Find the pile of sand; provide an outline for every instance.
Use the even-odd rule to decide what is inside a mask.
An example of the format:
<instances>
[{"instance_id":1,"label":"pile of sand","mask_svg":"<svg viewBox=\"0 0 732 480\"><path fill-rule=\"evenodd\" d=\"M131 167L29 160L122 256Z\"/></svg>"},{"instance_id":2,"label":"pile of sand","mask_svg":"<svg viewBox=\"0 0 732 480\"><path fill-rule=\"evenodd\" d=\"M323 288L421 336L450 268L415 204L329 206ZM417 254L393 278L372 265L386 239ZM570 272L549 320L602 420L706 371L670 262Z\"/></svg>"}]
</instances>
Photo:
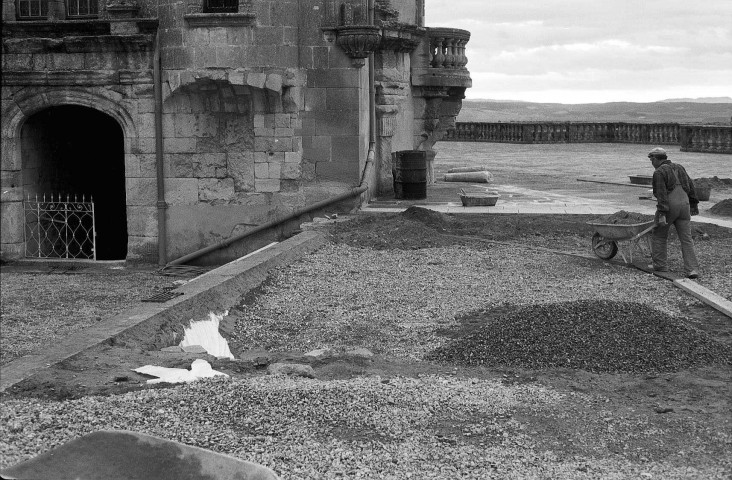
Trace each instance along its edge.
<instances>
[{"instance_id":1,"label":"pile of sand","mask_svg":"<svg viewBox=\"0 0 732 480\"><path fill-rule=\"evenodd\" d=\"M709 210L712 213L716 215L728 216L732 216L732 199L725 199L711 207Z\"/></svg>"}]
</instances>

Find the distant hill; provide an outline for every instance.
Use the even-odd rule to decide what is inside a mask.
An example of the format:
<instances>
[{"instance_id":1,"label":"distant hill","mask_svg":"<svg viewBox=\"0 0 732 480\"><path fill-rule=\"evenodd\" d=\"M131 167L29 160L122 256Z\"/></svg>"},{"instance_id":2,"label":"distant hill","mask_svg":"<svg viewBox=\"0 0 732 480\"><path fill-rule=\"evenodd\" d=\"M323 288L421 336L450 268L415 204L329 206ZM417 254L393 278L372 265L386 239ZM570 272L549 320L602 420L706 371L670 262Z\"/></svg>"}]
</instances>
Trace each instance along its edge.
<instances>
[{"instance_id":1,"label":"distant hill","mask_svg":"<svg viewBox=\"0 0 732 480\"><path fill-rule=\"evenodd\" d=\"M668 103L671 102L684 102L707 103L732 103L732 97L703 97L701 98L685 98L671 99L661 100L660 102Z\"/></svg>"},{"instance_id":2,"label":"distant hill","mask_svg":"<svg viewBox=\"0 0 732 480\"><path fill-rule=\"evenodd\" d=\"M523 121L560 121L617 122L657 123L670 122L699 124L722 124L729 125L732 118L732 98L729 102L708 103L704 101L666 101L647 103L619 102L605 103L581 104L537 103L518 101L478 100L464 100L457 122L500 122Z\"/></svg>"}]
</instances>

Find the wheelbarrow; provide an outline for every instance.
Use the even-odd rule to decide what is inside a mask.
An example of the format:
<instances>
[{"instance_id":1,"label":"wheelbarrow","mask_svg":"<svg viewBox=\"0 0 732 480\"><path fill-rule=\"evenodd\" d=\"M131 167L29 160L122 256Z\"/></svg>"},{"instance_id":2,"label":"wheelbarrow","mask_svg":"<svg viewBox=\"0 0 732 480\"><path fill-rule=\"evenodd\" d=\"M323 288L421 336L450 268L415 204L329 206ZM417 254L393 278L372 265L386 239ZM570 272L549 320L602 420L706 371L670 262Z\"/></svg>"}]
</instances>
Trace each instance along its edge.
<instances>
[{"instance_id":1,"label":"wheelbarrow","mask_svg":"<svg viewBox=\"0 0 732 480\"><path fill-rule=\"evenodd\" d=\"M633 263L633 252L637 250L644 255L650 252L650 239L648 234L654 230L656 226L655 219L647 222L632 224L609 224L593 222L586 223L593 228L595 232L592 238L592 249L594 254L600 258L606 260L611 260L618 252L626 263ZM643 239L648 250L646 252L642 243Z\"/></svg>"}]
</instances>

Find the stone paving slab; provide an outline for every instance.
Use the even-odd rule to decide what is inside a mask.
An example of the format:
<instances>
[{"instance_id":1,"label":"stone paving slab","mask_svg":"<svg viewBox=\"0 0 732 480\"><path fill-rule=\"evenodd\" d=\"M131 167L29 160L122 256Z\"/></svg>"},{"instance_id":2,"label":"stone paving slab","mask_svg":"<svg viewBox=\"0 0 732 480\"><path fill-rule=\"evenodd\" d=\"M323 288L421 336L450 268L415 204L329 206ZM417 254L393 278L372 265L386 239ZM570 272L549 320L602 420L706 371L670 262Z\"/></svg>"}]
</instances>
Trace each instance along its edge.
<instances>
[{"instance_id":1,"label":"stone paving slab","mask_svg":"<svg viewBox=\"0 0 732 480\"><path fill-rule=\"evenodd\" d=\"M2 478L44 480L71 479L142 480L153 478L157 480L209 480L214 479L275 480L279 478L274 471L261 465L201 448L131 431L102 430L80 437L31 459L1 471Z\"/></svg>"}]
</instances>

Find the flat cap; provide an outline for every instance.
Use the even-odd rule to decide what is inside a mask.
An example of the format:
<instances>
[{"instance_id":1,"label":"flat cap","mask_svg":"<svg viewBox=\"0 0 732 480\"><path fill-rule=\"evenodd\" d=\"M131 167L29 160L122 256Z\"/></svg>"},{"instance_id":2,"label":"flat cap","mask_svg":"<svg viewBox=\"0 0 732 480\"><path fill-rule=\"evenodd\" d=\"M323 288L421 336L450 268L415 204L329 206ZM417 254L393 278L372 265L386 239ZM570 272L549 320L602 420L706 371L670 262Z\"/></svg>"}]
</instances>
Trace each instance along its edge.
<instances>
[{"instance_id":1,"label":"flat cap","mask_svg":"<svg viewBox=\"0 0 732 480\"><path fill-rule=\"evenodd\" d=\"M667 154L666 150L662 148L658 147L655 148L654 148L648 153L648 157L657 156L666 156Z\"/></svg>"}]
</instances>

